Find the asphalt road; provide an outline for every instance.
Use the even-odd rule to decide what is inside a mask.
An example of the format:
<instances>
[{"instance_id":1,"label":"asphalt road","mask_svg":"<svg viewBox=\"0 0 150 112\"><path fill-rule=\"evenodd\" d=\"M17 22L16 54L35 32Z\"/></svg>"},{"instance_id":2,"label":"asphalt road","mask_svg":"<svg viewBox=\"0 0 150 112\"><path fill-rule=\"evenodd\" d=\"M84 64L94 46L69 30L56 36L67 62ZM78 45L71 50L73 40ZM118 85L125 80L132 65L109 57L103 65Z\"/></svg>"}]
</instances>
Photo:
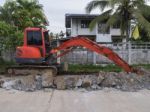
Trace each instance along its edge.
<instances>
[{"instance_id":1,"label":"asphalt road","mask_svg":"<svg viewBox=\"0 0 150 112\"><path fill-rule=\"evenodd\" d=\"M13 91L15 90L8 91L1 89L0 90L0 112L150 112L150 90L144 90L137 92L123 92L115 90L110 89L107 89L99 91L88 92L74 91L58 91L58 90L43 92L44 91L32 92L25 92Z\"/></svg>"}]
</instances>

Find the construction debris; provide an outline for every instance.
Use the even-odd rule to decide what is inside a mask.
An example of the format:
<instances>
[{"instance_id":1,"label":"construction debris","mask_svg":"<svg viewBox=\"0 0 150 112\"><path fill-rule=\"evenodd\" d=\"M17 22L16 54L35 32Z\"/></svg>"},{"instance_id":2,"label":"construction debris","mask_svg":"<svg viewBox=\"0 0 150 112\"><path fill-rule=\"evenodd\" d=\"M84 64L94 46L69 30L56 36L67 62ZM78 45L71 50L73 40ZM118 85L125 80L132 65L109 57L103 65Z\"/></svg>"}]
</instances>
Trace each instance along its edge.
<instances>
[{"instance_id":1,"label":"construction debris","mask_svg":"<svg viewBox=\"0 0 150 112\"><path fill-rule=\"evenodd\" d=\"M71 75L67 75L57 76L53 78L51 74L37 74L25 76L11 77L9 78L5 77L1 77L0 80L0 87L7 89L14 89L24 91L32 91L39 90L47 88L53 88L62 90L69 89L75 89L84 88L88 90L99 90L106 87L118 89L124 91L135 91L143 89L150 89L150 72L145 70L146 72L142 75L138 75L134 73L126 74L128 73L122 72L118 73L112 72L101 72L93 74L89 74L75 75L77 74Z\"/></svg>"}]
</instances>

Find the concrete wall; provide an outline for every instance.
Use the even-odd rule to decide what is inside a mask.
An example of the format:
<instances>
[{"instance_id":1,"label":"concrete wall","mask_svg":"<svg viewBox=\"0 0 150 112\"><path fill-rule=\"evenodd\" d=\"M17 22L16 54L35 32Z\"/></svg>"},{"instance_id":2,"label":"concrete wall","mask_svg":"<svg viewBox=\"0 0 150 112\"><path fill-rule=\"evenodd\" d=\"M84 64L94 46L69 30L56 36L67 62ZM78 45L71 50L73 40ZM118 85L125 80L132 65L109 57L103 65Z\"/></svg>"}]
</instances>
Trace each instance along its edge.
<instances>
[{"instance_id":1,"label":"concrete wall","mask_svg":"<svg viewBox=\"0 0 150 112\"><path fill-rule=\"evenodd\" d=\"M1 54L1 58L6 61L11 61L15 60L15 51L11 51L7 50L8 51L2 51Z\"/></svg>"},{"instance_id":2,"label":"concrete wall","mask_svg":"<svg viewBox=\"0 0 150 112\"><path fill-rule=\"evenodd\" d=\"M139 48L138 46L136 47L131 46L130 52L129 53L129 49L126 48L126 45L122 44L120 45L118 45L113 47L109 45L106 45L113 49L114 53L115 52L123 59L128 63L133 64L150 64L150 45L149 43L149 47L141 47ZM80 48L81 49L76 49L65 56L61 58L61 62L65 62L77 64L111 64L114 63L105 57L101 55L94 53L91 51L84 49L84 50ZM129 61L130 59L130 63Z\"/></svg>"},{"instance_id":3,"label":"concrete wall","mask_svg":"<svg viewBox=\"0 0 150 112\"><path fill-rule=\"evenodd\" d=\"M150 64L150 50L132 50L131 55L131 63L134 64Z\"/></svg>"}]
</instances>

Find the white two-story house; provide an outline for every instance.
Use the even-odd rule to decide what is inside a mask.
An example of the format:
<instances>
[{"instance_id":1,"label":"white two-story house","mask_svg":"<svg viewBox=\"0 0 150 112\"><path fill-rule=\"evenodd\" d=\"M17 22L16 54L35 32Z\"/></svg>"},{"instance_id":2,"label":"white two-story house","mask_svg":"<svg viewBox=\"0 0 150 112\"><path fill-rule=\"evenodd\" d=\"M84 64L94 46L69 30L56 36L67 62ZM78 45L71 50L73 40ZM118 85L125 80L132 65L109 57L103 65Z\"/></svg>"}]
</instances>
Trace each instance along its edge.
<instances>
[{"instance_id":1,"label":"white two-story house","mask_svg":"<svg viewBox=\"0 0 150 112\"><path fill-rule=\"evenodd\" d=\"M92 20L98 16L99 15L85 14L66 14L65 17L65 23L66 27L67 37L81 36L85 36L89 38L94 41L103 43L104 41L104 43L115 42L123 42L126 40L123 38L121 38L120 29L119 30L119 25L115 25L109 28L108 29L108 30L104 32L105 22L101 23L97 23L97 24L93 30L91 32L89 29L89 25Z\"/></svg>"}]
</instances>

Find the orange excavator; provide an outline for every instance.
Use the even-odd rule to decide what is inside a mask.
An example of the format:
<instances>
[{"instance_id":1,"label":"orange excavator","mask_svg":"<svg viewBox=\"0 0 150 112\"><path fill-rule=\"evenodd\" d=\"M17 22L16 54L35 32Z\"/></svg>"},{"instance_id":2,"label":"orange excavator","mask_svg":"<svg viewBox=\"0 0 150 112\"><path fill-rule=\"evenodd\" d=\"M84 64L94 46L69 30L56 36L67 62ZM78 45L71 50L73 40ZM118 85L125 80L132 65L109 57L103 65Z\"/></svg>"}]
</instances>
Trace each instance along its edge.
<instances>
[{"instance_id":1,"label":"orange excavator","mask_svg":"<svg viewBox=\"0 0 150 112\"><path fill-rule=\"evenodd\" d=\"M14 74L18 70L22 70L21 74L22 73L24 73L25 69L29 72L29 70L33 71L34 70L40 70L37 72L44 70L45 70L57 73L57 69L55 68L59 67L59 64L57 64L56 58L60 57L66 54L74 48L80 46L85 47L90 50L99 54L105 56L109 59L113 61L114 63L122 68L127 72L132 72L134 71L131 66L130 66L114 52L109 48L99 45L96 43L85 37L72 37L68 40L64 42L58 46L52 46L51 41L50 43L48 31L42 28L26 28L24 31L24 42L23 46L17 47L16 52L16 62L21 66L10 67L8 70L9 73ZM57 55L58 53L56 52L61 52L61 54Z\"/></svg>"}]
</instances>

